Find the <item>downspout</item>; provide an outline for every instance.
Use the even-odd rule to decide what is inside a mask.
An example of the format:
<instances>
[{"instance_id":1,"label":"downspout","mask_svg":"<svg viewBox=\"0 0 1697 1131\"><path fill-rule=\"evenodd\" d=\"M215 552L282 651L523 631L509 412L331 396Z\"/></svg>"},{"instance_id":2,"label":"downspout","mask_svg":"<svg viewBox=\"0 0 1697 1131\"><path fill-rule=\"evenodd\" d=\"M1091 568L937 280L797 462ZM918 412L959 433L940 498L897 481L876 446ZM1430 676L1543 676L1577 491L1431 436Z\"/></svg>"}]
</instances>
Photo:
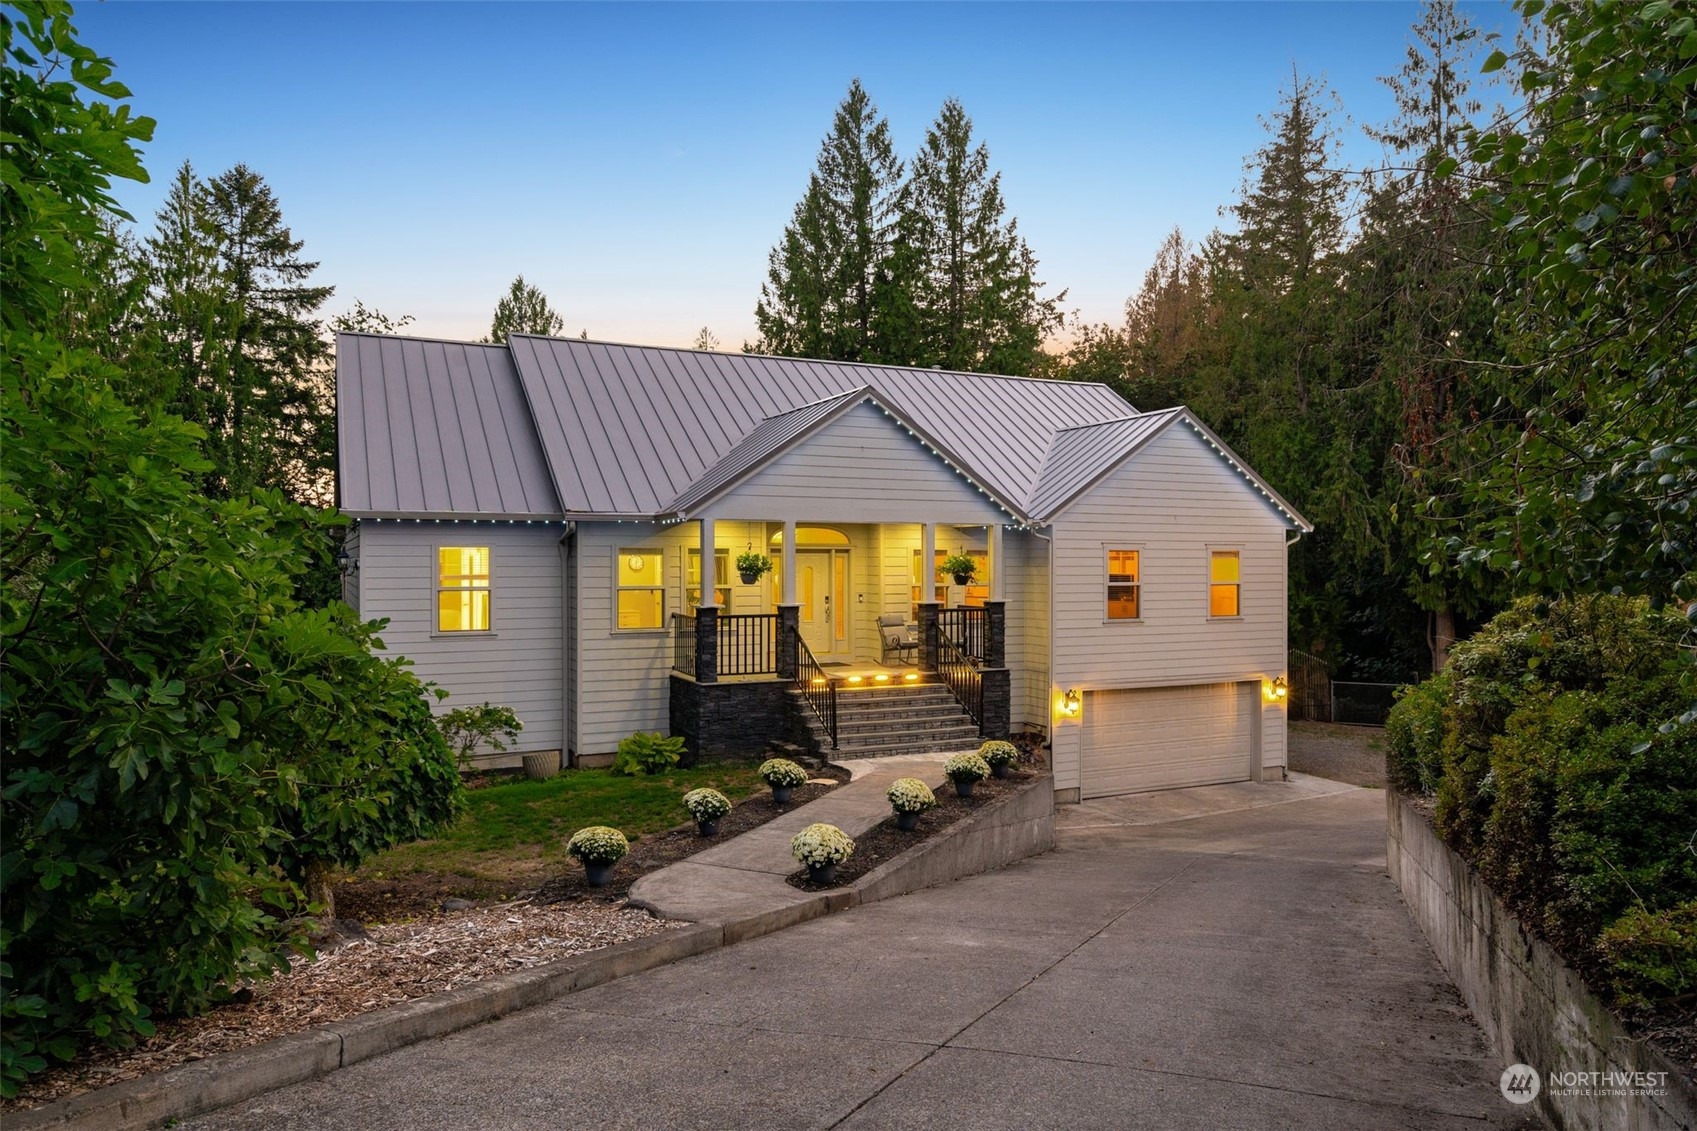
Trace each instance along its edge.
<instances>
[{"instance_id":1,"label":"downspout","mask_svg":"<svg viewBox=\"0 0 1697 1131\"><path fill-rule=\"evenodd\" d=\"M1048 650L1046 660L1046 675L1049 685L1044 694L1045 714L1045 727L1050 755L1050 772L1053 773L1053 764L1055 673L1055 629L1054 544L1052 536L1031 528L1027 533L1048 543L1048 557L1046 568Z\"/></svg>"},{"instance_id":2,"label":"downspout","mask_svg":"<svg viewBox=\"0 0 1697 1131\"><path fill-rule=\"evenodd\" d=\"M575 712L575 694L577 683L572 667L574 652L572 635L575 630L575 613L576 585L567 582L572 559L568 543L575 538L577 527L576 521L567 521L565 530L557 544L560 561L559 588L561 600L561 645L562 679L561 694L562 720L560 761L562 770L569 767L571 754L569 739Z\"/></svg>"}]
</instances>

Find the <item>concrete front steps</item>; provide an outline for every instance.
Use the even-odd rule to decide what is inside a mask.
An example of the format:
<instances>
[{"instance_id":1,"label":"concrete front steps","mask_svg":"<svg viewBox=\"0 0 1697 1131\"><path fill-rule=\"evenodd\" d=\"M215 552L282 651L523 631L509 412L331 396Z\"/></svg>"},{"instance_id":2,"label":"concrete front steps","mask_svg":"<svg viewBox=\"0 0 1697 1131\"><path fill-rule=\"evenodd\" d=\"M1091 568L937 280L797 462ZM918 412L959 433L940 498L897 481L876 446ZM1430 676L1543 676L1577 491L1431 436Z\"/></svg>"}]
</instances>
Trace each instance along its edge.
<instances>
[{"instance_id":1,"label":"concrete front steps","mask_svg":"<svg viewBox=\"0 0 1697 1131\"><path fill-rule=\"evenodd\" d=\"M835 760L843 758L883 757L975 748L980 744L979 729L943 683L928 682L890 686L839 687L837 695L838 723L838 744L834 752L823 724L799 692L792 692L797 707L821 753Z\"/></svg>"}]
</instances>

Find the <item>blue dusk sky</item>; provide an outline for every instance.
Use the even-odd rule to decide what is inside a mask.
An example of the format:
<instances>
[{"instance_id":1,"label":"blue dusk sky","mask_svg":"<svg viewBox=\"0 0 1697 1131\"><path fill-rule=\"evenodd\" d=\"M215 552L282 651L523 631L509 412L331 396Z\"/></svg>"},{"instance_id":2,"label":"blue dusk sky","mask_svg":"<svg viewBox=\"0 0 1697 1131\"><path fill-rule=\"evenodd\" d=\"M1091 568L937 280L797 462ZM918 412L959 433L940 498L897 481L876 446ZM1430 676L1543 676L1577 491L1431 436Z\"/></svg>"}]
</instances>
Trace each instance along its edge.
<instances>
[{"instance_id":1,"label":"blue dusk sky","mask_svg":"<svg viewBox=\"0 0 1697 1131\"><path fill-rule=\"evenodd\" d=\"M327 315L361 300L392 315L413 314L412 333L460 339L484 335L494 303L517 272L542 288L572 334L647 344L684 345L707 325L728 350L755 336L753 313L771 249L801 195L835 108L856 75L890 122L899 153L909 158L946 97L960 98L1003 178L1004 195L1048 282L1084 320L1117 322L1165 234L1177 225L1194 239L1230 222L1218 214L1241 186L1243 160L1266 140L1259 120L1273 109L1293 70L1325 77L1344 101L1345 164L1370 167L1382 158L1358 127L1390 117L1390 95L1376 79L1402 65L1417 3L953 4L159 3L116 1L77 7L83 41L114 60L139 112L159 120L145 157L153 183L120 185L119 198L146 232L174 168L187 159L205 176L244 162L268 179L320 282L336 286ZM1464 7L1483 32L1511 32L1516 17L1504 4Z\"/></svg>"}]
</instances>

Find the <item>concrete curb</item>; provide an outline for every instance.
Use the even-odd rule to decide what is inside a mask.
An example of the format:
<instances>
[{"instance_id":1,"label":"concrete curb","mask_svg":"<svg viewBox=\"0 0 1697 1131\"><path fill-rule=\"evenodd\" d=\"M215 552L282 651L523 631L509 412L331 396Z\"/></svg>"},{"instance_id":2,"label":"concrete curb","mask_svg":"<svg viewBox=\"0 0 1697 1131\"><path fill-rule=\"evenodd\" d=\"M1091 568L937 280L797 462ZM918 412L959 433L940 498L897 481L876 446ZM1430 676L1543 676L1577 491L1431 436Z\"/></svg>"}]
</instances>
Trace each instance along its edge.
<instances>
[{"instance_id":1,"label":"concrete curb","mask_svg":"<svg viewBox=\"0 0 1697 1131\"><path fill-rule=\"evenodd\" d=\"M481 980L462 988L422 998L90 1092L6 1117L6 1131L138 1131L210 1112L292 1084L300 1083L406 1046L487 1022L591 987L828 915L1002 866L1054 847L1052 778L1045 775L985 807L844 888L820 893L785 907L723 923L696 923L580 956Z\"/></svg>"}]
</instances>

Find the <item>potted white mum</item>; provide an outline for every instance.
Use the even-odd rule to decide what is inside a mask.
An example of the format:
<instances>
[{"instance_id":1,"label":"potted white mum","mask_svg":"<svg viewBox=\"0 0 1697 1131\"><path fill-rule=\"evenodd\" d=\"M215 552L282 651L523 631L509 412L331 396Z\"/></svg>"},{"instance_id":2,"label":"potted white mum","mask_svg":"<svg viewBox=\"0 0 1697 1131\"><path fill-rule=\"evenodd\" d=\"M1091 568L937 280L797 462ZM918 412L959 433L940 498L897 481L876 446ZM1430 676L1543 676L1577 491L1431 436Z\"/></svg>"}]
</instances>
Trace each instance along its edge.
<instances>
[{"instance_id":1,"label":"potted white mum","mask_svg":"<svg viewBox=\"0 0 1697 1131\"><path fill-rule=\"evenodd\" d=\"M605 826L592 826L576 831L566 845L567 852L583 864L590 887L602 887L610 884L613 865L629 851L628 841L619 830Z\"/></svg>"},{"instance_id":2,"label":"potted white mum","mask_svg":"<svg viewBox=\"0 0 1697 1131\"><path fill-rule=\"evenodd\" d=\"M976 753L969 752L954 755L946 760L943 767L945 775L954 783L957 796L968 797L972 795L973 787L977 782L990 777L992 772L988 763Z\"/></svg>"},{"instance_id":3,"label":"potted white mum","mask_svg":"<svg viewBox=\"0 0 1697 1131\"><path fill-rule=\"evenodd\" d=\"M704 787L691 790L683 796L682 803L696 821L699 835L710 836L717 834L719 820L731 811L733 805L724 794L714 789Z\"/></svg>"},{"instance_id":4,"label":"potted white mum","mask_svg":"<svg viewBox=\"0 0 1697 1131\"><path fill-rule=\"evenodd\" d=\"M796 834L791 843L792 855L809 870L809 881L820 884L834 883L838 865L852 856L855 843L840 829L829 824L814 823Z\"/></svg>"},{"instance_id":5,"label":"potted white mum","mask_svg":"<svg viewBox=\"0 0 1697 1131\"><path fill-rule=\"evenodd\" d=\"M897 827L905 831L914 829L922 813L936 805L937 801L931 789L920 779L910 777L896 780L889 788L886 795L892 806L897 817Z\"/></svg>"},{"instance_id":6,"label":"potted white mum","mask_svg":"<svg viewBox=\"0 0 1697 1131\"><path fill-rule=\"evenodd\" d=\"M992 769L993 775L997 778L1006 778L1010 776L1011 770L1018 760L1018 749L1010 742L1002 740L990 740L982 744L978 753Z\"/></svg>"},{"instance_id":7,"label":"potted white mum","mask_svg":"<svg viewBox=\"0 0 1697 1131\"><path fill-rule=\"evenodd\" d=\"M762 762L756 773L771 787L773 803L782 804L789 802L794 788L806 783L808 779L807 771L795 762L779 757Z\"/></svg>"}]
</instances>

